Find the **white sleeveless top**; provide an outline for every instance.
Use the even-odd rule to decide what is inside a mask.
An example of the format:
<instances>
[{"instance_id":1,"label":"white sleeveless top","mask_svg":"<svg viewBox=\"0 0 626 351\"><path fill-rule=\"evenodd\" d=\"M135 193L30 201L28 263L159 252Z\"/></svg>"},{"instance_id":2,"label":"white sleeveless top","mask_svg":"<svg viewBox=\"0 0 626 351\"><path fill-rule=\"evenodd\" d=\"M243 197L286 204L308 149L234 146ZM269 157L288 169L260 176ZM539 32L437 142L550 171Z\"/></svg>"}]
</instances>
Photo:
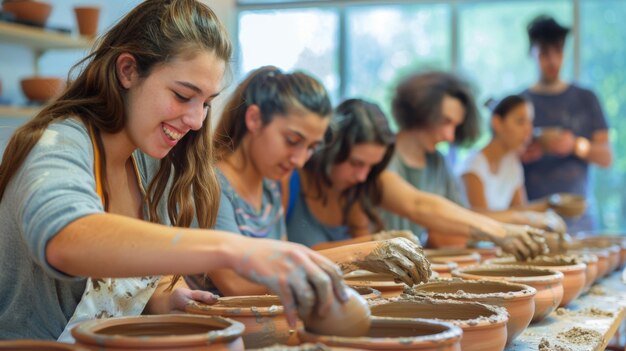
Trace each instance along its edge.
<instances>
[{"instance_id":1,"label":"white sleeveless top","mask_svg":"<svg viewBox=\"0 0 626 351\"><path fill-rule=\"evenodd\" d=\"M523 168L519 157L515 152L511 152L505 155L501 161L496 173L492 173L485 155L480 150L470 155L460 166L457 170L457 173L460 177L466 174L473 174L477 176L483 184L488 210L505 210L509 208L516 190L524 184L524 177Z\"/></svg>"}]
</instances>

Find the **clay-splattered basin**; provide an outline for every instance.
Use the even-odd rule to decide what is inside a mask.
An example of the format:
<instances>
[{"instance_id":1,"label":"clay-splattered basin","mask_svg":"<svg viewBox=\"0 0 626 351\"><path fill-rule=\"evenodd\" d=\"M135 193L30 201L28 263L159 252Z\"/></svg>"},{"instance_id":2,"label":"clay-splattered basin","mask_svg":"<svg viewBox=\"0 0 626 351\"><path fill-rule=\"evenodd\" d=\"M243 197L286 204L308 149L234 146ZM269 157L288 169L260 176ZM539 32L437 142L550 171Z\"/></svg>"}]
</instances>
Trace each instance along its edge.
<instances>
[{"instance_id":1,"label":"clay-splattered basin","mask_svg":"<svg viewBox=\"0 0 626 351\"><path fill-rule=\"evenodd\" d=\"M587 266L574 256L557 255L559 256L541 256L528 261L512 261L506 262L496 259L487 261L486 264L497 264L535 267L551 269L561 272L564 276L563 281L563 289L564 291L562 300L559 306L563 307L567 305L581 294L585 286L586 280L586 270Z\"/></svg>"},{"instance_id":2,"label":"clay-splattered basin","mask_svg":"<svg viewBox=\"0 0 626 351\"><path fill-rule=\"evenodd\" d=\"M376 299L381 298L381 292L373 288L369 287L354 287L353 289L358 292L361 296L367 300L372 300Z\"/></svg>"},{"instance_id":3,"label":"clay-splattered basin","mask_svg":"<svg viewBox=\"0 0 626 351\"><path fill-rule=\"evenodd\" d=\"M434 263L443 263L452 262L456 263L460 267L464 267L479 264L481 259L480 254L469 249L439 249L435 250L424 250L424 253L428 260Z\"/></svg>"},{"instance_id":4,"label":"clay-splattered basin","mask_svg":"<svg viewBox=\"0 0 626 351\"><path fill-rule=\"evenodd\" d=\"M354 272L343 277L347 285L354 288L361 287L370 287L380 291L382 297L391 297L398 296L402 293L404 288L406 285L402 283L395 282L393 276L384 274L365 272Z\"/></svg>"},{"instance_id":5,"label":"clay-splattered basin","mask_svg":"<svg viewBox=\"0 0 626 351\"><path fill-rule=\"evenodd\" d=\"M450 323L424 319L406 319L373 317L370 330L366 336L360 337L342 337L318 335L310 333L302 328L298 330L299 337L303 342L319 343L333 347L349 347L364 350L387 350L444 351L461 351L460 343L462 332L460 328Z\"/></svg>"},{"instance_id":6,"label":"clay-splattered basin","mask_svg":"<svg viewBox=\"0 0 626 351\"><path fill-rule=\"evenodd\" d=\"M23 351L84 351L88 351L87 349L82 347L79 345L63 343L51 341L33 340L29 340L23 339L21 340L12 340L0 341L0 350L3 351Z\"/></svg>"},{"instance_id":7,"label":"clay-splattered basin","mask_svg":"<svg viewBox=\"0 0 626 351\"><path fill-rule=\"evenodd\" d=\"M186 306L186 312L194 314L227 317L242 323L246 327L242 336L246 347L263 347L277 344L298 345L297 333L294 330L289 328L284 310L279 298L273 295L265 295L263 296L249 296L221 297L216 304L206 304L194 302Z\"/></svg>"},{"instance_id":8,"label":"clay-splattered basin","mask_svg":"<svg viewBox=\"0 0 626 351\"><path fill-rule=\"evenodd\" d=\"M509 318L506 310L500 307L472 302L434 299L419 297L404 297L382 300L370 306L372 315L378 317L405 318L415 318L436 319L455 324L463 330L463 335L460 348L464 351L476 351L487 350L500 351L504 349L507 339L507 331L506 326Z\"/></svg>"},{"instance_id":9,"label":"clay-splattered basin","mask_svg":"<svg viewBox=\"0 0 626 351\"><path fill-rule=\"evenodd\" d=\"M187 315L177 315L173 314L133 317L121 317L86 321L72 329L72 334L78 344L91 350L177 350L189 351L194 350L243 350L244 346L241 338L244 328L243 324L236 321L220 317Z\"/></svg>"},{"instance_id":10,"label":"clay-splattered basin","mask_svg":"<svg viewBox=\"0 0 626 351\"><path fill-rule=\"evenodd\" d=\"M431 281L427 283L414 286L410 292L411 295L447 300L471 301L476 302L503 307L509 312L509 320L507 324L507 345L512 341L528 327L534 314L535 308L534 297L536 294L536 289L526 285L494 280L464 280L456 278L452 279L443 279Z\"/></svg>"},{"instance_id":11,"label":"clay-splattered basin","mask_svg":"<svg viewBox=\"0 0 626 351\"><path fill-rule=\"evenodd\" d=\"M563 297L563 273L553 270L533 268L525 266L521 267L505 266L493 266L485 265L485 266L461 268L452 272L452 276L459 277L464 279L483 280L502 280L531 286L537 290L535 297L535 312L533 316L532 322L540 321L557 308Z\"/></svg>"},{"instance_id":12,"label":"clay-splattered basin","mask_svg":"<svg viewBox=\"0 0 626 351\"><path fill-rule=\"evenodd\" d=\"M458 268L458 264L454 262L440 263L432 263L431 261L431 270L438 273L440 278L447 278L451 277L451 272L456 269Z\"/></svg>"}]
</instances>

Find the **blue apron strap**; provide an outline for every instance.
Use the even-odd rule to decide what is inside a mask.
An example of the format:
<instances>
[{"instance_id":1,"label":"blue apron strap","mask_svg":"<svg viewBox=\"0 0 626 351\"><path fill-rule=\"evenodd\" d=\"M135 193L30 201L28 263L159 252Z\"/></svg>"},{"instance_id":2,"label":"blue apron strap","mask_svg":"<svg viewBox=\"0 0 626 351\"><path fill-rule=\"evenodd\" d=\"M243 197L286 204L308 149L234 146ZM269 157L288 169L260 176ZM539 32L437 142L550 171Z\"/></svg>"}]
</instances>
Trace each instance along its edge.
<instances>
[{"instance_id":1,"label":"blue apron strap","mask_svg":"<svg viewBox=\"0 0 626 351\"><path fill-rule=\"evenodd\" d=\"M300 192L300 179L298 171L294 171L291 175L289 182L289 194L287 211L286 215L286 219L289 220L295 206L298 197Z\"/></svg>"}]
</instances>

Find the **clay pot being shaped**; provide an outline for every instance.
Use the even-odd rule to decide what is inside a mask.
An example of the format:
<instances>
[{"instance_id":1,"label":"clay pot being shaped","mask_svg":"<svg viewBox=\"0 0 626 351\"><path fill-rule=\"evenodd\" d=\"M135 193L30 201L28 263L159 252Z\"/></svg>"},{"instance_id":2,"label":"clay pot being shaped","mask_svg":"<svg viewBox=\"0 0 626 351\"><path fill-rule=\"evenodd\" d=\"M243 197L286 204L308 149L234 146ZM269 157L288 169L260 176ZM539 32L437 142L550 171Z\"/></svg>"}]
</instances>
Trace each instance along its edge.
<instances>
[{"instance_id":1,"label":"clay pot being shaped","mask_svg":"<svg viewBox=\"0 0 626 351\"><path fill-rule=\"evenodd\" d=\"M431 268L432 272L434 272L438 273L439 277L442 278L447 278L451 277L451 273L453 270L458 268L458 264L454 262L440 263L432 263L431 261Z\"/></svg>"},{"instance_id":2,"label":"clay pot being shaped","mask_svg":"<svg viewBox=\"0 0 626 351\"><path fill-rule=\"evenodd\" d=\"M319 335L332 335L346 337L356 337L365 335L370 328L370 310L367 302L359 293L349 287L346 291L348 298L348 302L342 303L335 299L328 313L323 317L314 312L306 318L302 318L306 330Z\"/></svg>"},{"instance_id":3,"label":"clay pot being shaped","mask_svg":"<svg viewBox=\"0 0 626 351\"><path fill-rule=\"evenodd\" d=\"M244 328L243 324L233 320L221 317L171 314L173 315L157 315L133 317L120 317L104 319L91 320L81 323L72 330L72 335L78 344L91 350L144 350L148 349L189 351L194 350L243 350L244 346L241 338Z\"/></svg>"},{"instance_id":4,"label":"clay pot being shaped","mask_svg":"<svg viewBox=\"0 0 626 351\"><path fill-rule=\"evenodd\" d=\"M353 289L357 292L366 300L374 300L382 297L381 292L373 288L369 287L354 287L351 289Z\"/></svg>"},{"instance_id":5,"label":"clay pot being shaped","mask_svg":"<svg viewBox=\"0 0 626 351\"><path fill-rule=\"evenodd\" d=\"M548 197L548 206L554 210L557 214L563 217L570 218L576 218L581 216L585 211L587 207L586 201L584 197L579 195L566 193L557 193L552 195Z\"/></svg>"},{"instance_id":6,"label":"clay pot being shaped","mask_svg":"<svg viewBox=\"0 0 626 351\"><path fill-rule=\"evenodd\" d=\"M508 313L504 308L472 302L451 300L443 300L420 297L403 297L381 300L371 306L372 315L376 317L436 319L451 323L463 329L463 335L460 348L464 351L480 351L485 350L500 351L504 349L507 339L507 329Z\"/></svg>"},{"instance_id":7,"label":"clay pot being shaped","mask_svg":"<svg viewBox=\"0 0 626 351\"><path fill-rule=\"evenodd\" d=\"M457 263L459 267L465 267L479 264L481 259L481 255L475 252L470 249L440 249L434 250L428 249L423 251L425 255L428 260L434 263L443 263L452 262Z\"/></svg>"},{"instance_id":8,"label":"clay pot being shaped","mask_svg":"<svg viewBox=\"0 0 626 351\"><path fill-rule=\"evenodd\" d=\"M370 329L367 334L361 337L343 337L319 335L308 332L302 328L298 329L299 338L304 342L319 343L332 347L348 347L363 350L393 350L400 351L404 350L425 351L461 351L460 342L463 330L453 324L434 320L419 319L380 318L372 317Z\"/></svg>"},{"instance_id":9,"label":"clay pot being shaped","mask_svg":"<svg viewBox=\"0 0 626 351\"><path fill-rule=\"evenodd\" d=\"M453 279L443 279L431 281L427 283L414 286L411 290L410 295L445 300L455 300L481 303L505 308L509 314L509 320L507 324L507 344L509 344L527 328L534 314L535 308L534 297L537 291L533 288L526 285L494 280L464 280L455 278Z\"/></svg>"},{"instance_id":10,"label":"clay pot being shaped","mask_svg":"<svg viewBox=\"0 0 626 351\"><path fill-rule=\"evenodd\" d=\"M525 266L544 268L555 270L564 274L563 283L563 289L564 291L562 300L559 306L563 307L567 305L581 294L585 286L586 280L586 265L575 257L571 256L557 255L559 256L540 256L528 261L498 262L498 264L508 265ZM489 259L485 264L497 264Z\"/></svg>"},{"instance_id":11,"label":"clay pot being shaped","mask_svg":"<svg viewBox=\"0 0 626 351\"><path fill-rule=\"evenodd\" d=\"M96 37L97 33L100 11L100 7L86 6L81 7L74 7L74 10L80 35L92 38Z\"/></svg>"},{"instance_id":12,"label":"clay pot being shaped","mask_svg":"<svg viewBox=\"0 0 626 351\"><path fill-rule=\"evenodd\" d=\"M61 94L65 86L65 79L54 77L29 77L21 80L21 87L24 94L30 101L39 102L45 102Z\"/></svg>"},{"instance_id":13,"label":"clay pot being shaped","mask_svg":"<svg viewBox=\"0 0 626 351\"><path fill-rule=\"evenodd\" d=\"M380 291L382 297L393 297L401 295L406 284L399 282L395 282L393 276L385 274L367 272L365 271L356 271L358 272L353 272L344 276L345 283L349 286L354 288L361 287L370 287Z\"/></svg>"},{"instance_id":14,"label":"clay pot being shaped","mask_svg":"<svg viewBox=\"0 0 626 351\"><path fill-rule=\"evenodd\" d=\"M540 321L557 308L563 297L563 273L552 270L535 268L524 266L492 266L487 265L483 266L460 268L452 272L453 276L465 279L482 280L486 279L491 280L502 280L527 285L536 289L537 293L534 298L535 302L535 311L531 323Z\"/></svg>"},{"instance_id":15,"label":"clay pot being shaped","mask_svg":"<svg viewBox=\"0 0 626 351\"><path fill-rule=\"evenodd\" d=\"M63 343L52 341L32 340L23 339L19 340L10 340L0 341L0 351L21 351L19 350L28 351L88 351L87 349L82 347L79 345Z\"/></svg>"},{"instance_id":16,"label":"clay pot being shaped","mask_svg":"<svg viewBox=\"0 0 626 351\"><path fill-rule=\"evenodd\" d=\"M44 27L52 11L52 7L49 3L37 1L5 1L2 5L2 10L13 14L17 20Z\"/></svg>"},{"instance_id":17,"label":"clay pot being shaped","mask_svg":"<svg viewBox=\"0 0 626 351\"><path fill-rule=\"evenodd\" d=\"M280 300L277 296L269 295L262 296L244 296L220 297L217 303L213 304L206 304L198 302L193 302L186 306L186 312L201 315L220 316L232 319L242 323L245 327L242 337L244 344L248 347L263 347L275 344L298 345L299 343L295 330L289 328L286 316ZM300 321L297 322L301 325Z\"/></svg>"}]
</instances>

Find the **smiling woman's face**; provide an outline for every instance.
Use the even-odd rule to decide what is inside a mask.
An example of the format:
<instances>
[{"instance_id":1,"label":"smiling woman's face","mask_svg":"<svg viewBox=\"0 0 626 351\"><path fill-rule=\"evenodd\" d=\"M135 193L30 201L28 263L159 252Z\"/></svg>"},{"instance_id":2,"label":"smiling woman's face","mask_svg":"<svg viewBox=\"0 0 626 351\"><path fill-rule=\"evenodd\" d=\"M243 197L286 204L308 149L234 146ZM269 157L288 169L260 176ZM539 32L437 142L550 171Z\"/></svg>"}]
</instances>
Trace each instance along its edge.
<instances>
[{"instance_id":1,"label":"smiling woman's face","mask_svg":"<svg viewBox=\"0 0 626 351\"><path fill-rule=\"evenodd\" d=\"M126 90L126 111L128 119L124 130L132 147L141 149L145 153L154 158L161 159L190 131L200 129L205 120L212 101L222 88L222 79L225 69L225 62L211 52L201 52L190 58L177 58L165 64L154 67L147 77L141 79L134 68L123 64L118 69L124 77L120 81Z\"/></svg>"}]
</instances>

